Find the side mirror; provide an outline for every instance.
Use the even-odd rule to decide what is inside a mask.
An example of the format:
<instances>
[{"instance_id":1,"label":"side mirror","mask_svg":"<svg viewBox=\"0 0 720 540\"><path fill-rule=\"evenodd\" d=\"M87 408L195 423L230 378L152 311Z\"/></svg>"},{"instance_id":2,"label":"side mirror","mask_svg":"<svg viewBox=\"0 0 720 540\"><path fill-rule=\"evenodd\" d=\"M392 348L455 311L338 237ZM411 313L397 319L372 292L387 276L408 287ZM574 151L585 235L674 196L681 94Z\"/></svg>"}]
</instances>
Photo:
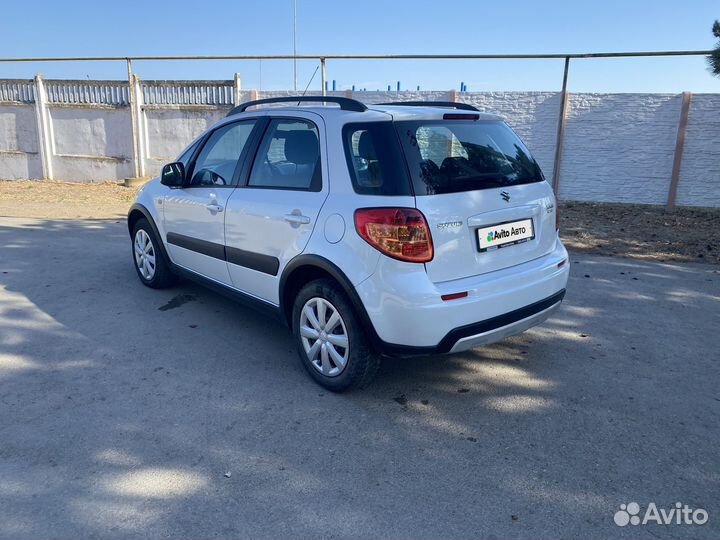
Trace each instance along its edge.
<instances>
[{"instance_id":1,"label":"side mirror","mask_svg":"<svg viewBox=\"0 0 720 540\"><path fill-rule=\"evenodd\" d=\"M185 176L185 165L181 162L172 162L174 163L167 164L163 167L161 175L161 183L167 186L176 188L184 186Z\"/></svg>"}]
</instances>

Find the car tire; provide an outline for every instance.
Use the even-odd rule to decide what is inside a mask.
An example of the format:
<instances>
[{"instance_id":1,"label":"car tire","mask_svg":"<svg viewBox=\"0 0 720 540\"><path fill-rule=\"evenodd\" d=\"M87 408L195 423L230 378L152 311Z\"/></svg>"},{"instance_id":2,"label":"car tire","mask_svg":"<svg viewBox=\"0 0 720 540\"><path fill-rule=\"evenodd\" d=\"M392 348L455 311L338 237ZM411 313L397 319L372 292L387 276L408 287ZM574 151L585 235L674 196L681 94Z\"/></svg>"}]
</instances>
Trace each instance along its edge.
<instances>
[{"instance_id":1,"label":"car tire","mask_svg":"<svg viewBox=\"0 0 720 540\"><path fill-rule=\"evenodd\" d=\"M131 240L131 245L134 264L137 274L143 284L154 289L160 289L170 287L177 281L177 277L172 271L170 263L167 258L159 239L147 219L141 218L134 224Z\"/></svg>"},{"instance_id":2,"label":"car tire","mask_svg":"<svg viewBox=\"0 0 720 540\"><path fill-rule=\"evenodd\" d=\"M374 352L370 346L366 333L359 321L354 309L343 290L332 279L319 279L308 283L300 290L294 302L292 314L292 328L299 356L304 367L315 381L328 390L336 392L365 387L376 375L380 365L380 356Z\"/></svg>"}]
</instances>

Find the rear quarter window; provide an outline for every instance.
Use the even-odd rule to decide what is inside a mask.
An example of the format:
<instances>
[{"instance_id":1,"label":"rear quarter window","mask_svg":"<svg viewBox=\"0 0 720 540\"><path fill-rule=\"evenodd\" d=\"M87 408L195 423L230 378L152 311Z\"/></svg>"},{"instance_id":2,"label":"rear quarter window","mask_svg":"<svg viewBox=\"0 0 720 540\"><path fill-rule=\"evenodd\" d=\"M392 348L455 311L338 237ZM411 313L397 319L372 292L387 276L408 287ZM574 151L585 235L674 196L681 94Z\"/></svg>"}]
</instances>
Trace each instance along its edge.
<instances>
[{"instance_id":1,"label":"rear quarter window","mask_svg":"<svg viewBox=\"0 0 720 540\"><path fill-rule=\"evenodd\" d=\"M343 141L347 163L354 190L358 194L390 196L412 195L412 190L398 137L392 122L381 122L353 123L345 125L343 129Z\"/></svg>"}]
</instances>

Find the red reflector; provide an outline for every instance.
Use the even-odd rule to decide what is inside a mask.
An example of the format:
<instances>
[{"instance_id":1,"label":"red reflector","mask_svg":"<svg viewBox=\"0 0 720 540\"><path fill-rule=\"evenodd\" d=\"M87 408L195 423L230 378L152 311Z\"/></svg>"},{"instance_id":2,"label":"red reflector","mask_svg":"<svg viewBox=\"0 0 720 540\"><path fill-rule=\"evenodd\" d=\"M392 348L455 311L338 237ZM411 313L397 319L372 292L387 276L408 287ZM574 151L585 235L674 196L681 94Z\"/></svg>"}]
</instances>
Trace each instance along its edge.
<instances>
[{"instance_id":1,"label":"red reflector","mask_svg":"<svg viewBox=\"0 0 720 540\"><path fill-rule=\"evenodd\" d=\"M355 224L358 234L368 243L383 253L391 257L402 261L423 263L431 261L433 257L433 245L430 230L424 216L419 210L412 208L366 208L355 210Z\"/></svg>"},{"instance_id":2,"label":"red reflector","mask_svg":"<svg viewBox=\"0 0 720 540\"><path fill-rule=\"evenodd\" d=\"M443 301L447 301L466 297L468 296L468 292L466 291L462 292L449 294L442 295L441 298Z\"/></svg>"},{"instance_id":3,"label":"red reflector","mask_svg":"<svg viewBox=\"0 0 720 540\"><path fill-rule=\"evenodd\" d=\"M447 113L443 115L443 119L448 120L475 120L479 119L479 115L475 114L459 113Z\"/></svg>"}]
</instances>

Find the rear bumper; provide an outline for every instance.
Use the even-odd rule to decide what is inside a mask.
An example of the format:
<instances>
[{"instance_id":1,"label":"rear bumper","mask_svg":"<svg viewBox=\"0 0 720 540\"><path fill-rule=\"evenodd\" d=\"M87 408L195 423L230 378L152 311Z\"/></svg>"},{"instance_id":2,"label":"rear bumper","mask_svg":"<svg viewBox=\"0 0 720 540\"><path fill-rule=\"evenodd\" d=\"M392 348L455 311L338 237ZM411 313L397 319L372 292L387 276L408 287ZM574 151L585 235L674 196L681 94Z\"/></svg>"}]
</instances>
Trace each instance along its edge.
<instances>
[{"instance_id":1,"label":"rear bumper","mask_svg":"<svg viewBox=\"0 0 720 540\"><path fill-rule=\"evenodd\" d=\"M470 349L482 345L492 343L523 332L543 322L559 307L565 294L565 289L546 299L521 309L481 322L451 331L441 342L437 349L443 352L450 346L449 352L453 353Z\"/></svg>"},{"instance_id":2,"label":"rear bumper","mask_svg":"<svg viewBox=\"0 0 720 540\"><path fill-rule=\"evenodd\" d=\"M436 284L431 282L423 268L416 265L386 259L373 276L356 286L356 290L374 330L377 349L386 354L403 356L410 355L456 352L501 340L509 336L520 333L542 322L556 310L564 296L569 273L567 253L559 239L554 250L541 258L509 268L464 279ZM467 297L443 302L440 295L467 291Z\"/></svg>"}]
</instances>

